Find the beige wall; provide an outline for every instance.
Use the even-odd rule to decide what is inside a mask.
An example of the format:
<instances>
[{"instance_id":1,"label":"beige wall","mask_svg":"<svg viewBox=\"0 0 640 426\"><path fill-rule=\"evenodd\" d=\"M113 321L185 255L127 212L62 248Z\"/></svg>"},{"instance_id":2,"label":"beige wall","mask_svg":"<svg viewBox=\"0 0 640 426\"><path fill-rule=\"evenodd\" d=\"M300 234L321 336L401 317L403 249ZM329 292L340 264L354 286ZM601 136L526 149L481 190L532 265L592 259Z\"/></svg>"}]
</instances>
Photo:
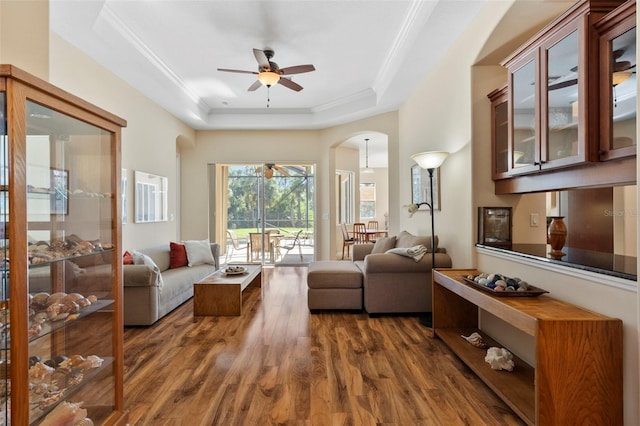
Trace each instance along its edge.
<instances>
[{"instance_id":1,"label":"beige wall","mask_svg":"<svg viewBox=\"0 0 640 426\"><path fill-rule=\"evenodd\" d=\"M20 1L16 0L2 0L0 4L0 63L14 65L48 82L49 72L49 2L45 0Z\"/></svg>"},{"instance_id":2,"label":"beige wall","mask_svg":"<svg viewBox=\"0 0 640 426\"><path fill-rule=\"evenodd\" d=\"M126 194L128 207L128 223L123 226L123 250L132 250L179 240L180 236L176 220L179 203L178 180L176 164L177 139L194 139L195 131L170 114L55 34L51 34L50 41L51 50L50 69L50 82L127 120L127 127L122 130L122 166L126 171L128 182ZM169 212L170 220L166 222L137 224L133 222L134 204L134 183L133 172L136 170L147 172L167 177L169 182Z\"/></svg>"}]
</instances>

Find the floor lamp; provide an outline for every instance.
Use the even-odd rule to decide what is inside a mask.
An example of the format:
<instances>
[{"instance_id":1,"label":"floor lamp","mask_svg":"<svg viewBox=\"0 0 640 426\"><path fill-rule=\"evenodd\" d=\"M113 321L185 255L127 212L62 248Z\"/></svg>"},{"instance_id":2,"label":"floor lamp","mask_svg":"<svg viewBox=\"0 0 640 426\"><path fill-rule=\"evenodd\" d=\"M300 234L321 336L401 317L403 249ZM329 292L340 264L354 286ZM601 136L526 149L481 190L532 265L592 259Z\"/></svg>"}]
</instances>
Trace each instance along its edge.
<instances>
[{"instance_id":1,"label":"floor lamp","mask_svg":"<svg viewBox=\"0 0 640 426\"><path fill-rule=\"evenodd\" d=\"M411 158L423 169L427 169L429 176L430 202L421 202L412 206L413 210L409 211L416 211L422 205L426 205L430 208L431 222L431 243L432 271L435 266L435 241L434 218L434 203L433 180L433 174L435 170L440 167L450 153L442 151L432 151L430 152L423 152L412 155ZM420 318L420 323L426 326L432 327L432 313L430 311Z\"/></svg>"}]
</instances>

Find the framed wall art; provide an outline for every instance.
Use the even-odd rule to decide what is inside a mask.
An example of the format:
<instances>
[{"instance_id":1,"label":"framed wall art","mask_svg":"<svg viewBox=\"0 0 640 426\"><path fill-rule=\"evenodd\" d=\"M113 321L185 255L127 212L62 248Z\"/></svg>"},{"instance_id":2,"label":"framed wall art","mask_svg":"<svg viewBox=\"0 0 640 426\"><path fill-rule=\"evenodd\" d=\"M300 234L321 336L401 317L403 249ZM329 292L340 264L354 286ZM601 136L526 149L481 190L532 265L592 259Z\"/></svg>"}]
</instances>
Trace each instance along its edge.
<instances>
[{"instance_id":1,"label":"framed wall art","mask_svg":"<svg viewBox=\"0 0 640 426\"><path fill-rule=\"evenodd\" d=\"M63 169L59 169L51 168L51 193L50 210L51 214L68 214L68 192L69 178L68 171Z\"/></svg>"}]
</instances>

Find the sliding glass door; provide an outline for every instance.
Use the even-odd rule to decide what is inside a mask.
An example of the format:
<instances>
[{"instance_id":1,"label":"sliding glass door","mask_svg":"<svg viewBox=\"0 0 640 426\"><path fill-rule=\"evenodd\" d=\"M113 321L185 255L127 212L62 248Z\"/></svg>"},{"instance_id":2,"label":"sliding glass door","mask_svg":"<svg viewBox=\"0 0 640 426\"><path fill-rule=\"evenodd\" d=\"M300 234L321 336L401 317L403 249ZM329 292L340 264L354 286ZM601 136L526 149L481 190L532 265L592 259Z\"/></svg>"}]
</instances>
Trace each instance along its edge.
<instances>
[{"instance_id":1,"label":"sliding glass door","mask_svg":"<svg viewBox=\"0 0 640 426\"><path fill-rule=\"evenodd\" d=\"M315 204L315 196L314 165L310 164L264 163L266 164L213 164L209 172L212 177L210 196L211 223L212 239L221 243L224 259L229 263L300 264L307 263L314 258Z\"/></svg>"}]
</instances>

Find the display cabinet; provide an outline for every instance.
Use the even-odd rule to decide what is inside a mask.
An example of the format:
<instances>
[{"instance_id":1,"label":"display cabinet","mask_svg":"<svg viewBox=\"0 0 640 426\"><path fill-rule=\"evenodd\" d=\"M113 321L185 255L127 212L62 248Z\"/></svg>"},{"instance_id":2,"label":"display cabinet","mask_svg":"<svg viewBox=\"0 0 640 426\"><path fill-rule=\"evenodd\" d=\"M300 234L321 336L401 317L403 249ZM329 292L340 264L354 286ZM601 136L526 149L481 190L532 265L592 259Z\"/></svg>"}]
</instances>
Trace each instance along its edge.
<instances>
[{"instance_id":1,"label":"display cabinet","mask_svg":"<svg viewBox=\"0 0 640 426\"><path fill-rule=\"evenodd\" d=\"M492 179L496 180L509 177L509 158L510 160L508 141L508 89L506 85L496 90L487 95L491 102L492 144Z\"/></svg>"},{"instance_id":2,"label":"display cabinet","mask_svg":"<svg viewBox=\"0 0 640 426\"><path fill-rule=\"evenodd\" d=\"M636 73L636 1L628 1L620 7L597 22L595 27L600 36L600 102L601 106L600 139L600 144L597 156L600 161L606 161L636 155L637 78Z\"/></svg>"},{"instance_id":3,"label":"display cabinet","mask_svg":"<svg viewBox=\"0 0 640 426\"><path fill-rule=\"evenodd\" d=\"M511 159L509 174L513 176L580 164L590 160L590 148L598 139L597 127L598 121L598 83L596 78L598 71L598 50L597 35L594 28L595 22L620 5L621 1L602 1L582 0L545 28L503 62L509 73L509 119L510 127L509 142Z\"/></svg>"},{"instance_id":4,"label":"display cabinet","mask_svg":"<svg viewBox=\"0 0 640 426\"><path fill-rule=\"evenodd\" d=\"M120 246L121 237L120 158L120 133L125 121L10 65L0 65L0 168L1 172L0 247L2 280L0 310L2 348L0 361L2 390L0 397L0 425L59 424L57 419L65 418L68 424L126 424L127 416L123 406L123 333Z\"/></svg>"}]
</instances>

